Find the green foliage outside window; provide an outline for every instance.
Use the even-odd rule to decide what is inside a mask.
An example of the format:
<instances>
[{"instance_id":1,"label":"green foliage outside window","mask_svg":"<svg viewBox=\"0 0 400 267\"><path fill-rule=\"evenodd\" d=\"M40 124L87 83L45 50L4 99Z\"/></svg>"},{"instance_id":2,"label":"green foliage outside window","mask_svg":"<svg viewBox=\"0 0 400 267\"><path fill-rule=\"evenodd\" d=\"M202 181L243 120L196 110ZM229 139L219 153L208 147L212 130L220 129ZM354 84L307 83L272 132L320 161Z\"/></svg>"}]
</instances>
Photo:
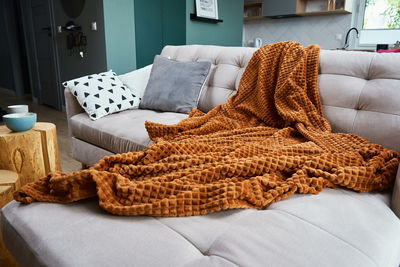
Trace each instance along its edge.
<instances>
[{"instance_id":1,"label":"green foliage outside window","mask_svg":"<svg viewBox=\"0 0 400 267\"><path fill-rule=\"evenodd\" d=\"M365 0L365 11L364 18L363 29L400 29L400 0Z\"/></svg>"},{"instance_id":2,"label":"green foliage outside window","mask_svg":"<svg viewBox=\"0 0 400 267\"><path fill-rule=\"evenodd\" d=\"M391 29L400 28L400 1L398 0L387 0L389 7L384 13L384 15L388 17L388 28Z\"/></svg>"}]
</instances>

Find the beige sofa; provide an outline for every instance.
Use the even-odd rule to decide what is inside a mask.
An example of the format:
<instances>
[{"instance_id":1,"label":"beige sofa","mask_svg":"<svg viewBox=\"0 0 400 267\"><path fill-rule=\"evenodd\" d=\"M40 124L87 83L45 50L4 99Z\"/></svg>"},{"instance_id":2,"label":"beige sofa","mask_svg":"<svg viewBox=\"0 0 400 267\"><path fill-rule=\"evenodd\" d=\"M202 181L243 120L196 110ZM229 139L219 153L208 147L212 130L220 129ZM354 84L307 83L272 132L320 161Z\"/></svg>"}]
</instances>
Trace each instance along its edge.
<instances>
[{"instance_id":1,"label":"beige sofa","mask_svg":"<svg viewBox=\"0 0 400 267\"><path fill-rule=\"evenodd\" d=\"M391 192L361 194L342 189L326 189L318 195L296 195L271 205L265 210L230 210L207 215L183 218L117 217L102 212L94 199L66 205L47 203L33 203L27 207L13 201L3 209L2 228L4 239L8 248L23 266L208 266L400 266L400 221L389 207L392 199L392 208L400 214L400 179L397 178L396 188ZM320 58L319 88L326 118L331 122L334 131L354 133L372 141L400 151L400 140L397 135L400 130L400 55L322 50ZM142 150L151 143L143 126L146 120L167 124L176 123L187 116L183 114L145 110L130 110L110 115L96 121L90 120L67 89L65 93L69 128L72 140L72 153L74 158L88 165L92 165L104 156L114 153ZM160 55L180 61L212 61L212 69L200 98L199 109L205 112L226 101L236 90L247 63L255 50L251 48L206 46L166 46Z\"/></svg>"}]
</instances>

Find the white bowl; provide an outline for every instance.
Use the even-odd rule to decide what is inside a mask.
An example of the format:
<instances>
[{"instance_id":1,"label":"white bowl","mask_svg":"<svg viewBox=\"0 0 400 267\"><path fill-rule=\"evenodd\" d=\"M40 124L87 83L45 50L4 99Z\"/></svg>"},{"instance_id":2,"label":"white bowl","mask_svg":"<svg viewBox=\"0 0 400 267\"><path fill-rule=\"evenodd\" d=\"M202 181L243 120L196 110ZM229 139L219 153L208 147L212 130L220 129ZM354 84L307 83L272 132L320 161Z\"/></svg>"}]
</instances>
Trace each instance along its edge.
<instances>
[{"instance_id":1,"label":"white bowl","mask_svg":"<svg viewBox=\"0 0 400 267\"><path fill-rule=\"evenodd\" d=\"M29 111L28 105L11 105L7 107L7 112L8 114L17 113L28 113Z\"/></svg>"}]
</instances>

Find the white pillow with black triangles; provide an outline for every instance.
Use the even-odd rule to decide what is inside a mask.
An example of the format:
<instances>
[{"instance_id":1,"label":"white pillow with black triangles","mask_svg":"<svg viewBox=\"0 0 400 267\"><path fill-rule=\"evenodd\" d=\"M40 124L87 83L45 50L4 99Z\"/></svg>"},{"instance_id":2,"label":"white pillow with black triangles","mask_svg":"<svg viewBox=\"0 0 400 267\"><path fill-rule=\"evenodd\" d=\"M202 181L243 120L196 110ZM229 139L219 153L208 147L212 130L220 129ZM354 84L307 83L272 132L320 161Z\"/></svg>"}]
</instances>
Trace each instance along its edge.
<instances>
[{"instance_id":1,"label":"white pillow with black triangles","mask_svg":"<svg viewBox=\"0 0 400 267\"><path fill-rule=\"evenodd\" d=\"M77 99L79 103L92 120L96 120L109 114L138 107L139 103L139 96L135 96L118 78L116 74L111 70L109 71L98 74L94 74L68 81L63 83L64 86L69 88L71 92Z\"/></svg>"}]
</instances>

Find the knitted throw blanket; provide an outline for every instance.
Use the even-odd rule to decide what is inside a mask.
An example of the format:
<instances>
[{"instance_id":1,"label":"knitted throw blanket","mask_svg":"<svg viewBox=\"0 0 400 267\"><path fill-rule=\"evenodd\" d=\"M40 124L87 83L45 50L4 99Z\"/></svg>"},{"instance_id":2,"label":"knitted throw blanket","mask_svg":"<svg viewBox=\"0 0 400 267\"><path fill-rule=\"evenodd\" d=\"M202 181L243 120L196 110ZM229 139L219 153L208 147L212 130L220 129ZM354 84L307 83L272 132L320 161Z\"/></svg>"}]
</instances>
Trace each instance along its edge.
<instances>
[{"instance_id":1,"label":"knitted throw blanket","mask_svg":"<svg viewBox=\"0 0 400 267\"><path fill-rule=\"evenodd\" d=\"M205 214L221 210L239 208L264 208L295 193L317 193L327 187L334 188L340 186L360 192L386 189L392 184L399 162L399 154L353 134L331 133L330 123L323 117L321 103L317 86L319 59L319 46L304 47L294 42L283 42L262 47L254 53L242 77L237 93L224 104L218 106L206 114L196 109L192 110L188 118L175 125L169 126L145 122L150 138L155 142L143 151L113 155L102 159L99 163L90 169L72 173L57 172L19 189L14 195L16 200L26 203L41 201L66 203L97 196L101 207L111 213L121 215L184 216Z\"/></svg>"}]
</instances>

